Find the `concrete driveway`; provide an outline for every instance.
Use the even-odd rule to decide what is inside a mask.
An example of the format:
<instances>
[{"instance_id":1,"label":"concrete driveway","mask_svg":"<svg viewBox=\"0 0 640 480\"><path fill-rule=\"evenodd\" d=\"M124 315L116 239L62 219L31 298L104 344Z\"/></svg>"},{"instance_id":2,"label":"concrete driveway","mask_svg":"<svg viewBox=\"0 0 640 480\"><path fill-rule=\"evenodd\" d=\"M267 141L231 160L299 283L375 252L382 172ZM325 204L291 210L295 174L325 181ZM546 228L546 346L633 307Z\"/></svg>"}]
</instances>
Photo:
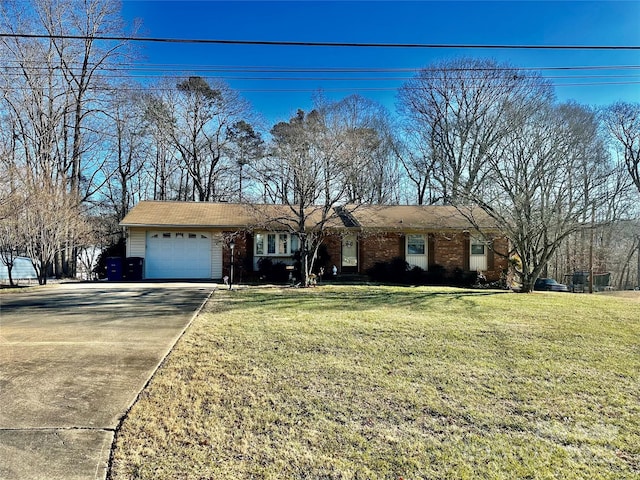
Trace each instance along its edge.
<instances>
[{"instance_id":1,"label":"concrete driveway","mask_svg":"<svg viewBox=\"0 0 640 480\"><path fill-rule=\"evenodd\" d=\"M24 293L0 294L0 478L4 480L17 479L104 479L115 429L159 364L172 347L192 318L194 313L214 288L215 284L98 284L59 285Z\"/></svg>"}]
</instances>

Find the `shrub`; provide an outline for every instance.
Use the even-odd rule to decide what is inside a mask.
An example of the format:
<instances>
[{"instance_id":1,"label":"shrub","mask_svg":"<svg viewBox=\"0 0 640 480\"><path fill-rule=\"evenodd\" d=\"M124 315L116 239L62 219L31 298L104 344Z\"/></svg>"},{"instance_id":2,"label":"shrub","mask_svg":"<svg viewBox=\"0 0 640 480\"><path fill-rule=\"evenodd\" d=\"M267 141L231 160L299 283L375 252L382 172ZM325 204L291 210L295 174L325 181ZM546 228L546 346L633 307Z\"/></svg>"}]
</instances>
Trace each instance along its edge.
<instances>
[{"instance_id":1,"label":"shrub","mask_svg":"<svg viewBox=\"0 0 640 480\"><path fill-rule=\"evenodd\" d=\"M435 265L430 266L428 271L425 272L424 279L424 285L447 285L447 270L443 266L438 264L433 264Z\"/></svg>"},{"instance_id":2,"label":"shrub","mask_svg":"<svg viewBox=\"0 0 640 480\"><path fill-rule=\"evenodd\" d=\"M407 262L400 257L397 257L388 262L378 262L366 272L372 280L377 282L398 283L406 283L408 280L407 272L409 271L409 266Z\"/></svg>"},{"instance_id":3,"label":"shrub","mask_svg":"<svg viewBox=\"0 0 640 480\"><path fill-rule=\"evenodd\" d=\"M384 283L420 285L447 285L465 287L473 286L477 279L477 273L465 271L459 268L449 272L441 265L431 265L428 271L416 266L411 267L402 257L397 257L388 262L378 262L366 272L372 281Z\"/></svg>"},{"instance_id":4,"label":"shrub","mask_svg":"<svg viewBox=\"0 0 640 480\"><path fill-rule=\"evenodd\" d=\"M414 266L407 272L406 279L407 283L414 285L422 285L426 284L426 271L420 267Z\"/></svg>"},{"instance_id":5,"label":"shrub","mask_svg":"<svg viewBox=\"0 0 640 480\"><path fill-rule=\"evenodd\" d=\"M469 287L473 285L476 281L477 277L477 272L473 271L466 271L460 268L455 268L449 278L448 283L453 286L465 287Z\"/></svg>"},{"instance_id":6,"label":"shrub","mask_svg":"<svg viewBox=\"0 0 640 480\"><path fill-rule=\"evenodd\" d=\"M283 283L287 282L289 277L289 272L287 269L285 264L281 262L274 263L270 258L263 257L258 260L258 272L261 279L272 282ZM295 277L297 272L293 272Z\"/></svg>"}]
</instances>

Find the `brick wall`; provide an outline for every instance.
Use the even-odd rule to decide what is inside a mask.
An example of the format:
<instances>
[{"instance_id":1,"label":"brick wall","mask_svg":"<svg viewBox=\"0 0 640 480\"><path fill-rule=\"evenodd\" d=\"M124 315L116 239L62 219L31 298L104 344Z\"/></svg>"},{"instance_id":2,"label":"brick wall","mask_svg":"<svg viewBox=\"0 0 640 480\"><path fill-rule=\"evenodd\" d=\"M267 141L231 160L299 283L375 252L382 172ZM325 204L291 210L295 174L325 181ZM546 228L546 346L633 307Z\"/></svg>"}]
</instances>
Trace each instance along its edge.
<instances>
[{"instance_id":1,"label":"brick wall","mask_svg":"<svg viewBox=\"0 0 640 480\"><path fill-rule=\"evenodd\" d=\"M469 257L468 234L460 232L458 233L439 233L433 234L434 249L434 258L429 261L430 264L437 264L443 266L446 270L451 272L456 269L463 269L468 268L468 261L465 266L465 256Z\"/></svg>"},{"instance_id":2,"label":"brick wall","mask_svg":"<svg viewBox=\"0 0 640 480\"><path fill-rule=\"evenodd\" d=\"M468 233L458 232L460 233L437 233L433 235L434 241L434 259L430 260L430 264L436 263L443 266L449 271L459 268L464 270L468 269L468 261L464 259L465 254L468 260L469 253ZM508 251L508 240L504 237L497 237L492 240L491 245L487 250L487 269L483 272L488 281L496 281L500 279L503 271L507 269L508 261L505 255Z\"/></svg>"},{"instance_id":3,"label":"brick wall","mask_svg":"<svg viewBox=\"0 0 640 480\"><path fill-rule=\"evenodd\" d=\"M493 239L492 248L496 252L493 254L494 258L494 262L493 269L488 269L486 276L489 281L494 281L499 280L503 272L509 269L508 255L509 251L509 240L505 237L498 237Z\"/></svg>"},{"instance_id":4,"label":"brick wall","mask_svg":"<svg viewBox=\"0 0 640 480\"><path fill-rule=\"evenodd\" d=\"M360 272L364 273L378 262L387 262L395 258L400 256L404 257L404 236L397 233L383 233L375 235L364 235L360 237L360 248L359 252L360 268Z\"/></svg>"},{"instance_id":5,"label":"brick wall","mask_svg":"<svg viewBox=\"0 0 640 480\"><path fill-rule=\"evenodd\" d=\"M450 233L439 232L430 234L430 252L434 255L429 260L429 265L439 264L450 272L456 269L464 269L468 267L469 246L468 242L469 234L464 232ZM399 256L404 257L404 235L399 233L364 234L359 236L359 272L364 273L378 262L387 262ZM233 237L235 245L234 257L235 261L235 274L238 275L244 258L253 258L253 245L251 235L245 233L229 232L224 232L225 243L223 247L223 274L228 276L230 269L230 250L228 246L229 239ZM494 253L492 249L488 249L488 268L484 273L488 281L494 281L499 279L502 273L508 266L508 261L505 254L508 253L508 240L503 237L496 237L492 243L492 248L499 253ZM330 257L330 265L336 264L340 273L341 267L341 251L342 245L341 236L337 234L330 234L325 237L323 242ZM465 254L467 259L465 264Z\"/></svg>"},{"instance_id":6,"label":"brick wall","mask_svg":"<svg viewBox=\"0 0 640 480\"><path fill-rule=\"evenodd\" d=\"M341 236L336 234L331 234L325 236L322 243L326 246L327 252L330 257L329 264L329 271L325 272L325 276L329 273L332 265L336 265L339 273L341 269L341 244L342 246Z\"/></svg>"},{"instance_id":7,"label":"brick wall","mask_svg":"<svg viewBox=\"0 0 640 480\"><path fill-rule=\"evenodd\" d=\"M429 260L429 265L439 264L450 272L456 269L469 270L469 233L455 232L449 233L439 232L430 234L430 251L433 255ZM396 233L386 233L375 235L360 236L360 272L365 272L378 262L387 262L399 256L404 258L405 254L404 243L404 235ZM508 240L503 237L493 239L492 248L503 255L498 255L488 248L487 269L484 273L488 281L497 281L508 265L507 259L504 255L508 251Z\"/></svg>"},{"instance_id":8,"label":"brick wall","mask_svg":"<svg viewBox=\"0 0 640 480\"><path fill-rule=\"evenodd\" d=\"M234 279L239 280L244 272L244 260L248 255L252 257L253 253L252 248L251 238L247 233L241 232L223 232L223 246L222 250L223 262L223 276L231 274L230 273L231 250L228 243L233 239L235 245L234 250Z\"/></svg>"}]
</instances>

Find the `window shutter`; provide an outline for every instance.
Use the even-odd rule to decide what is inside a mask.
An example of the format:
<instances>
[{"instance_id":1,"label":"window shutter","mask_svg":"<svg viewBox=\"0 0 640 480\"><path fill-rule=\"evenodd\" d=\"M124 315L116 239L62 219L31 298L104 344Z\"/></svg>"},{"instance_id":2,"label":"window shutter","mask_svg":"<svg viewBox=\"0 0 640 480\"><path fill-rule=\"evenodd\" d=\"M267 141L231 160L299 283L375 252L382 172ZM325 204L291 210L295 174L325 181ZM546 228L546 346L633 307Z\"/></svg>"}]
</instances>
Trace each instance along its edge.
<instances>
[{"instance_id":1,"label":"window shutter","mask_svg":"<svg viewBox=\"0 0 640 480\"><path fill-rule=\"evenodd\" d=\"M405 235L400 235L399 238L399 247L398 256L401 258L406 259L406 254L405 256L406 251L405 244L406 244Z\"/></svg>"},{"instance_id":2,"label":"window shutter","mask_svg":"<svg viewBox=\"0 0 640 480\"><path fill-rule=\"evenodd\" d=\"M249 265L253 265L254 247L254 240L253 235L249 233L245 233L245 240L246 244L245 249L245 256L247 260L246 264Z\"/></svg>"},{"instance_id":3,"label":"window shutter","mask_svg":"<svg viewBox=\"0 0 640 480\"><path fill-rule=\"evenodd\" d=\"M464 236L463 245L462 260L463 258L463 270L465 271L469 271L470 269L470 241L469 234L465 232Z\"/></svg>"},{"instance_id":4,"label":"window shutter","mask_svg":"<svg viewBox=\"0 0 640 480\"><path fill-rule=\"evenodd\" d=\"M435 238L433 234L429 234L427 237L428 258L428 262L429 268L430 268L436 265L435 256Z\"/></svg>"},{"instance_id":5,"label":"window shutter","mask_svg":"<svg viewBox=\"0 0 640 480\"><path fill-rule=\"evenodd\" d=\"M488 245L487 246L487 270L492 271L493 271L495 267L494 252L492 246Z\"/></svg>"}]
</instances>

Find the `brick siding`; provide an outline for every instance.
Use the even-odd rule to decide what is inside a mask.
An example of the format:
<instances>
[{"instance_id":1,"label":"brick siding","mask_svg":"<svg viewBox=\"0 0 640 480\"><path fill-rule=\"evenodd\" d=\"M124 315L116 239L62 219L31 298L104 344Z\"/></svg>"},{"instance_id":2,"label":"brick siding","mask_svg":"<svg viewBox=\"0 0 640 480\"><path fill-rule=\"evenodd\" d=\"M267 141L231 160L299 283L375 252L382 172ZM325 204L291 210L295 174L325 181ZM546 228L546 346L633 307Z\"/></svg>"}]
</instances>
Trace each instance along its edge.
<instances>
[{"instance_id":1,"label":"brick siding","mask_svg":"<svg viewBox=\"0 0 640 480\"><path fill-rule=\"evenodd\" d=\"M450 272L456 269L463 269L468 268L469 247L469 234L462 232L436 232L429 235L430 251L433 255L429 260L429 265L440 265ZM364 273L378 262L387 262L397 257L405 258L404 234L398 233L374 234L360 235L358 252L359 272ZM253 258L252 236L245 233L224 232L225 244L223 248L223 271L225 275L229 273L230 259L230 249L227 241L233 236L235 244L234 256L236 272L246 257ZM508 251L508 240L503 237L495 237L492 242L492 248L488 249L488 257L493 256L493 260L487 259L488 268L484 273L488 281L497 281L508 266L506 255ZM341 270L341 255L342 243L341 236L337 234L330 234L325 237L323 242L330 257L330 264L337 266L339 273ZM465 255L467 259L465 264Z\"/></svg>"},{"instance_id":2,"label":"brick siding","mask_svg":"<svg viewBox=\"0 0 640 480\"><path fill-rule=\"evenodd\" d=\"M378 262L387 262L401 255L404 259L404 235L397 233L383 233L375 235L364 235L360 237L360 272L364 273Z\"/></svg>"}]
</instances>

